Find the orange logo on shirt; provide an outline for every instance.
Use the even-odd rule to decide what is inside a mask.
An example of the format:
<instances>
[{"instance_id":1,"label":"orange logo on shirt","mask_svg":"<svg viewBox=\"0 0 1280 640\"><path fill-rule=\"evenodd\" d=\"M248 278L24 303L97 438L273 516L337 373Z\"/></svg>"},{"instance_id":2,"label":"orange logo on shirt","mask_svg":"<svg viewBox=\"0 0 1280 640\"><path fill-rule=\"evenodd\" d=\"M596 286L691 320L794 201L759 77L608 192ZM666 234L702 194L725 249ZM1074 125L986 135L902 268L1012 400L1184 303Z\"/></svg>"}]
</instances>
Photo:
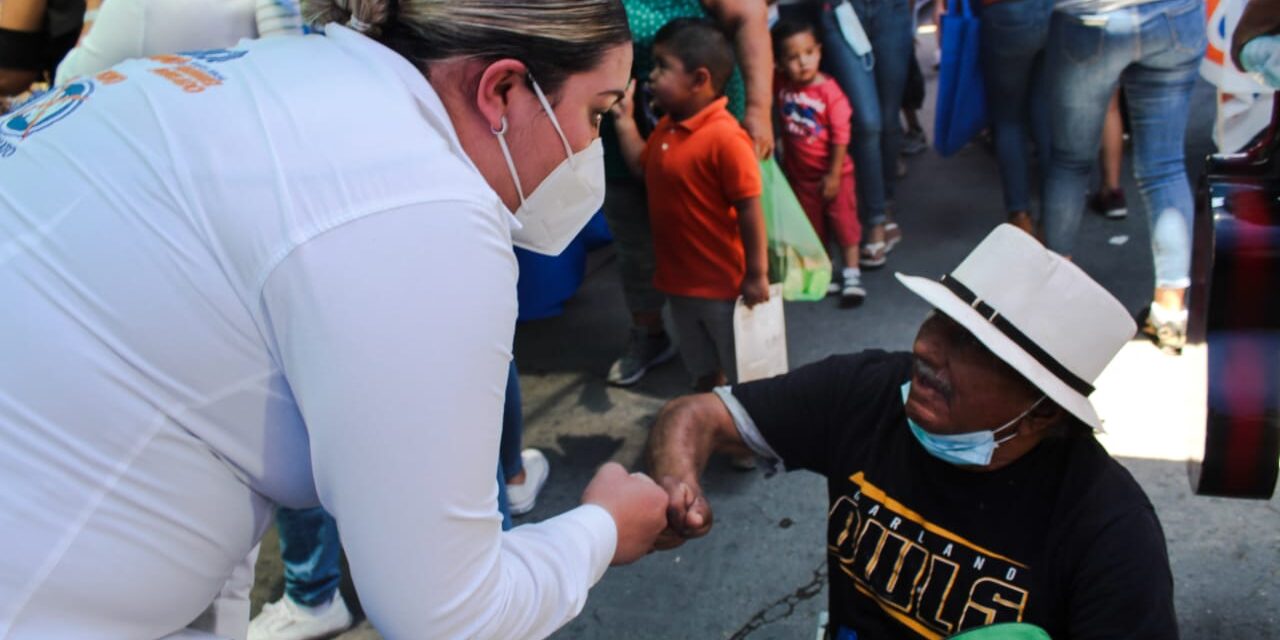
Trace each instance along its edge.
<instances>
[{"instance_id":1,"label":"orange logo on shirt","mask_svg":"<svg viewBox=\"0 0 1280 640\"><path fill-rule=\"evenodd\" d=\"M191 58L182 55L166 54L149 56L150 60L168 65L182 65L191 61Z\"/></svg>"},{"instance_id":2,"label":"orange logo on shirt","mask_svg":"<svg viewBox=\"0 0 1280 640\"><path fill-rule=\"evenodd\" d=\"M191 93L199 93L208 87L222 84L221 80L193 66L184 66L174 67L163 67L152 69L151 72L167 80L180 87L185 91Z\"/></svg>"},{"instance_id":3,"label":"orange logo on shirt","mask_svg":"<svg viewBox=\"0 0 1280 640\"><path fill-rule=\"evenodd\" d=\"M107 70L96 75L94 78L104 85L112 85L124 81L127 77L123 74L114 70Z\"/></svg>"},{"instance_id":4,"label":"orange logo on shirt","mask_svg":"<svg viewBox=\"0 0 1280 640\"><path fill-rule=\"evenodd\" d=\"M152 56L147 59L162 65L148 70L153 74L165 79L189 93L199 93L208 88L222 85L226 77L213 69L212 65L238 59L248 52L240 50L215 49L209 50L184 52L180 54L168 54Z\"/></svg>"}]
</instances>

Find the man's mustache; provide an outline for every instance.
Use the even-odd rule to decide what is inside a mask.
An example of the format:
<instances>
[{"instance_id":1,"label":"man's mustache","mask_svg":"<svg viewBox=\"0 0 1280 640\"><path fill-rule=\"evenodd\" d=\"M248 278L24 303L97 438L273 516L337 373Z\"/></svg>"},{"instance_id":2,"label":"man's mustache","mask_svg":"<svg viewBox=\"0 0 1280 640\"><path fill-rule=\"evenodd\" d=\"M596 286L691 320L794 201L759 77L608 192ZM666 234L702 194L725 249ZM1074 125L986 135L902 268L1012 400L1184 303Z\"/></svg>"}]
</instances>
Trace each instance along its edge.
<instances>
[{"instance_id":1,"label":"man's mustache","mask_svg":"<svg viewBox=\"0 0 1280 640\"><path fill-rule=\"evenodd\" d=\"M942 377L938 371L930 366L918 357L913 359L913 371L914 375L920 384L937 392L950 404L953 396L953 390L951 384Z\"/></svg>"}]
</instances>

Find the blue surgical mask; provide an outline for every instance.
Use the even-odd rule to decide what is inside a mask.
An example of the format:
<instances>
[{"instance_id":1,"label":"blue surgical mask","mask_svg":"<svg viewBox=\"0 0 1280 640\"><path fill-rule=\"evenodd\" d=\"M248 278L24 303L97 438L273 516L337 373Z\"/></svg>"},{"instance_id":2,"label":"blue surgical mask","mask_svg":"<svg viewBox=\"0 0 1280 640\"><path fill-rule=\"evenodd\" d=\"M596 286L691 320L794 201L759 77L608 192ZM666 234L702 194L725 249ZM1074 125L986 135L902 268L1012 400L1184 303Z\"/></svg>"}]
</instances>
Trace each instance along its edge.
<instances>
[{"instance_id":1,"label":"blue surgical mask","mask_svg":"<svg viewBox=\"0 0 1280 640\"><path fill-rule=\"evenodd\" d=\"M1045 398L1041 397L1025 411L1006 423L993 429L952 435L942 435L930 433L921 427L908 416L906 420L912 433L927 452L936 458L955 465L972 466L985 466L989 464L996 448L1017 436L1016 432L997 438L998 433L1011 428L1034 409ZM905 408L911 385L909 380L901 388L903 402Z\"/></svg>"}]
</instances>

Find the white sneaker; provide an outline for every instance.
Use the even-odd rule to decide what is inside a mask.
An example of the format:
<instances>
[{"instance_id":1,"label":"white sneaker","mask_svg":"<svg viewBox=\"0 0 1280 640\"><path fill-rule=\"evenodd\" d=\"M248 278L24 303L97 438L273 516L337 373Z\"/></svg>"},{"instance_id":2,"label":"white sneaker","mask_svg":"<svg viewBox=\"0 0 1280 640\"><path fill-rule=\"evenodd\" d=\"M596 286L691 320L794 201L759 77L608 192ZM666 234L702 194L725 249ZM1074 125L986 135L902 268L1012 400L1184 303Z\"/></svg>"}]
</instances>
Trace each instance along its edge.
<instances>
[{"instance_id":1,"label":"white sneaker","mask_svg":"<svg viewBox=\"0 0 1280 640\"><path fill-rule=\"evenodd\" d=\"M865 299L867 294L865 289L861 286L860 274L844 274L840 302L840 308L850 308L860 306Z\"/></svg>"},{"instance_id":2,"label":"white sneaker","mask_svg":"<svg viewBox=\"0 0 1280 640\"><path fill-rule=\"evenodd\" d=\"M507 490L510 510L512 515L523 515L529 513L534 508L538 494L545 484L549 476L549 463L545 456L538 449L528 448L521 452L523 467L527 477L523 485L507 484Z\"/></svg>"},{"instance_id":3,"label":"white sneaker","mask_svg":"<svg viewBox=\"0 0 1280 640\"><path fill-rule=\"evenodd\" d=\"M297 604L285 595L277 602L265 604L259 615L250 622L247 640L314 640L333 636L349 628L354 620L340 593L336 591L329 604L312 607Z\"/></svg>"}]
</instances>

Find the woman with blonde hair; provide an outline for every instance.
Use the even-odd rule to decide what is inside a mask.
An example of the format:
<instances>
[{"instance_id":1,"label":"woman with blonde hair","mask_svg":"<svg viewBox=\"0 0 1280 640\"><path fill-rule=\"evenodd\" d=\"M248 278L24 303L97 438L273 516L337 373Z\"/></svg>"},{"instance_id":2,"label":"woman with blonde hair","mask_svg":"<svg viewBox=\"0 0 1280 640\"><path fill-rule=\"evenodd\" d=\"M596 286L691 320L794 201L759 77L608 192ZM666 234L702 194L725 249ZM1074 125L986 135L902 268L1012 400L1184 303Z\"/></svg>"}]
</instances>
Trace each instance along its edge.
<instances>
[{"instance_id":1,"label":"woman with blonde hair","mask_svg":"<svg viewBox=\"0 0 1280 640\"><path fill-rule=\"evenodd\" d=\"M648 479L607 464L586 489L582 506L547 521L501 532L494 468L516 309L514 244L550 254L560 251L604 198L598 123L625 90L631 59L630 34L618 0L308 0L303 13L327 25L324 35L252 41L234 47L136 59L69 83L0 119L0 293L9 311L0 315L0 487L0 638L244 637L253 550L277 506L323 506L335 516L366 613L386 637L543 638L577 614L606 567L642 557L665 524L665 493Z\"/></svg>"}]
</instances>

